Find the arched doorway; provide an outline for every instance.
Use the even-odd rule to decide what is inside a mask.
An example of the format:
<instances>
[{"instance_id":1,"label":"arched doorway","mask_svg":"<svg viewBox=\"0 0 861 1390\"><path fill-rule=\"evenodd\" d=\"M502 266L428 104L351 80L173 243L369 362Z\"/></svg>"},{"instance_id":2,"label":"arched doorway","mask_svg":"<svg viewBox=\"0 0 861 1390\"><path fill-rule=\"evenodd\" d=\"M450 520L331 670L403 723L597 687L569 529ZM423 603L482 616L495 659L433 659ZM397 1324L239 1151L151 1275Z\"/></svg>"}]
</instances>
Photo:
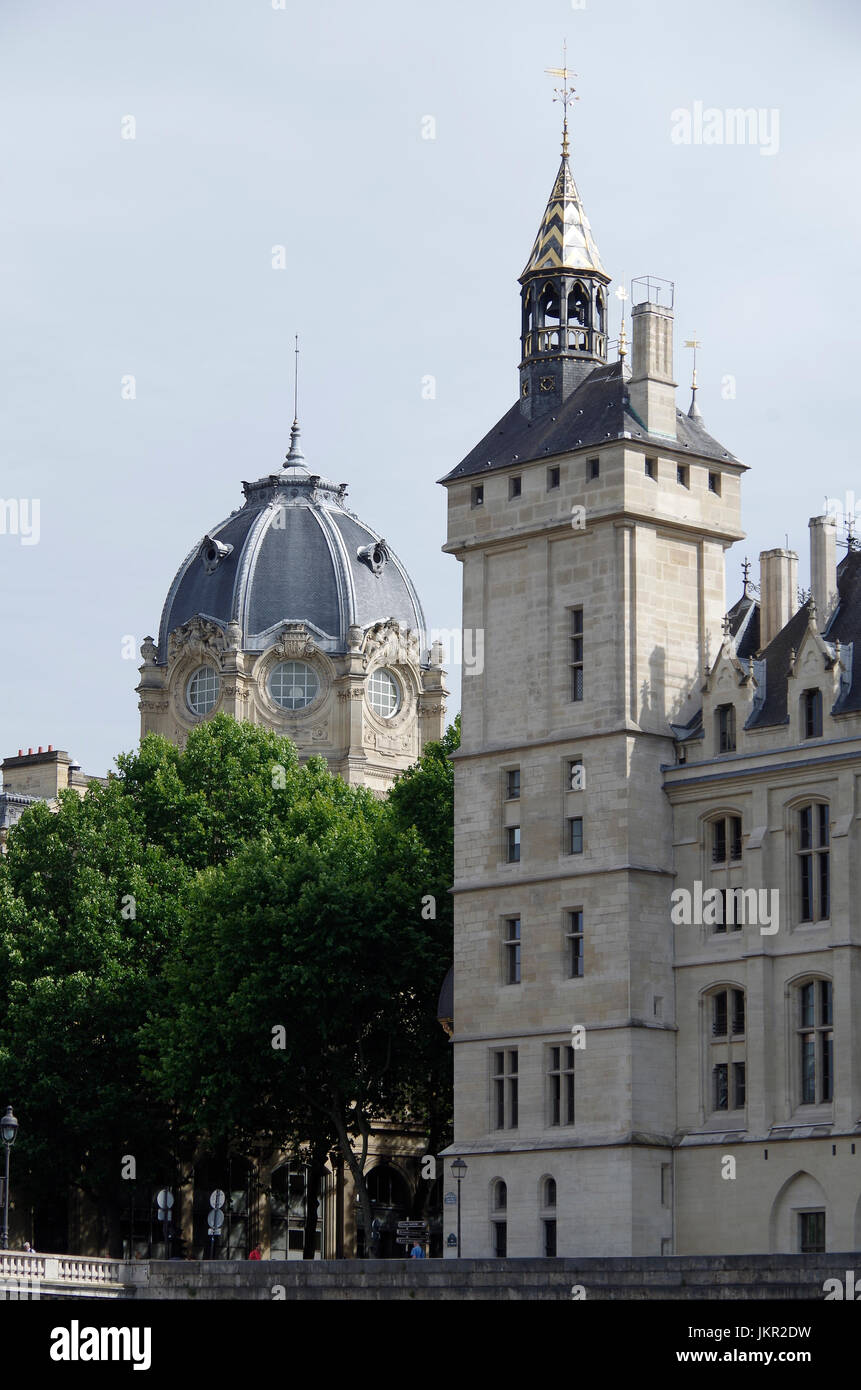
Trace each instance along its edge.
<instances>
[{"instance_id":1,"label":"arched doorway","mask_svg":"<svg viewBox=\"0 0 861 1390\"><path fill-rule=\"evenodd\" d=\"M408 1253L407 1248L396 1243L398 1221L409 1219L411 1202L411 1192L409 1184L402 1174L391 1164L382 1161L369 1171L366 1178L374 1223L373 1235L377 1248L376 1253L378 1258L402 1258ZM357 1197L357 1258L368 1258L371 1252L365 1236L363 1213Z\"/></svg>"}]
</instances>

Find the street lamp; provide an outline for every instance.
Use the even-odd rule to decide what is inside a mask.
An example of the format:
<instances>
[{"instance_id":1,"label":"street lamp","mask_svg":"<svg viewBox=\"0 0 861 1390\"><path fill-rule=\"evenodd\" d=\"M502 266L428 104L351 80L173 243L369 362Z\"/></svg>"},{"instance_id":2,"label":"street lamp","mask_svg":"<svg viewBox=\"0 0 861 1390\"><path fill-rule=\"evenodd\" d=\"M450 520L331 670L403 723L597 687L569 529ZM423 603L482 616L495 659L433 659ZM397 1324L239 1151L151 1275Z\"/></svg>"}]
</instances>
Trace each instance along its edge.
<instances>
[{"instance_id":1,"label":"street lamp","mask_svg":"<svg viewBox=\"0 0 861 1390\"><path fill-rule=\"evenodd\" d=\"M9 1220L9 1186L10 1156L11 1148L15 1141L18 1129L18 1120L13 1116L12 1106L8 1105L4 1116L0 1120L0 1137L5 1147L4 1217L2 1235L2 1249L8 1249Z\"/></svg>"},{"instance_id":2,"label":"street lamp","mask_svg":"<svg viewBox=\"0 0 861 1390\"><path fill-rule=\"evenodd\" d=\"M461 1183L468 1170L468 1166L460 1156L451 1163L451 1171L458 1184L457 1193L457 1257L461 1258Z\"/></svg>"}]
</instances>

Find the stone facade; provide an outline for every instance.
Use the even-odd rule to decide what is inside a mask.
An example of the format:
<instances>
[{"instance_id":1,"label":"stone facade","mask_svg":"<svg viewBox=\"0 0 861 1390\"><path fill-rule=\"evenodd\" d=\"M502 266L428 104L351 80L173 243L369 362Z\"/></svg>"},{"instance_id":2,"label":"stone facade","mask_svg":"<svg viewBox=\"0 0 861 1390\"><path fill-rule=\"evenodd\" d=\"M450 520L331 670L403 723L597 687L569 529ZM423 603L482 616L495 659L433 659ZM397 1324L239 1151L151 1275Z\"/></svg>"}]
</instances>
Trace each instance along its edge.
<instances>
[{"instance_id":1,"label":"stone facade","mask_svg":"<svg viewBox=\"0 0 861 1390\"><path fill-rule=\"evenodd\" d=\"M821 590L821 631L810 603L799 610L791 556L764 554L762 604L747 595L726 615L725 554L741 530L742 464L706 433L695 400L686 416L677 409L672 374L672 289L650 279L636 296L631 371L623 322L618 364L596 351L591 369L542 423L515 406L448 477L448 551L463 564L463 623L484 635L484 668L465 674L455 796L456 856L454 981L455 1141L445 1158L463 1157L462 1249L465 1256L645 1256L847 1249L861 1237L861 1053L858 1017L861 932L849 875L858 836L861 715L853 707L852 662L856 553L837 572L827 520L812 520L814 586ZM695 900L705 887L779 890L780 928L766 935L761 924L675 925L678 888ZM455 1255L457 1205L446 1204L447 1255ZM580 272L576 249L562 269Z\"/></svg>"}]
</instances>

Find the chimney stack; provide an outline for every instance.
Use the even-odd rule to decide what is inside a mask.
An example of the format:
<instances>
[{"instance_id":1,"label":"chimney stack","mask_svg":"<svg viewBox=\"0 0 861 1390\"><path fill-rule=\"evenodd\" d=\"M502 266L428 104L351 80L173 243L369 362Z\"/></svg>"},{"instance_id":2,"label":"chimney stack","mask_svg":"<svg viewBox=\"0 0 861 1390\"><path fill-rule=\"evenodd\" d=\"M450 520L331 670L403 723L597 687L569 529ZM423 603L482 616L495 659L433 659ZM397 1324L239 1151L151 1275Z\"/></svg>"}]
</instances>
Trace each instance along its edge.
<instances>
[{"instance_id":1,"label":"chimney stack","mask_svg":"<svg viewBox=\"0 0 861 1390\"><path fill-rule=\"evenodd\" d=\"M676 384L673 378L673 308L646 301L633 306L632 313L633 335L632 374L628 389L631 405L649 433L676 439Z\"/></svg>"},{"instance_id":2,"label":"chimney stack","mask_svg":"<svg viewBox=\"0 0 861 1390\"><path fill-rule=\"evenodd\" d=\"M817 624L820 632L824 631L837 605L838 594L837 587L836 526L834 516L822 515L809 519L810 541L811 590L816 607Z\"/></svg>"},{"instance_id":3,"label":"chimney stack","mask_svg":"<svg viewBox=\"0 0 861 1390\"><path fill-rule=\"evenodd\" d=\"M782 629L794 614L797 607L797 582L798 556L794 551L775 549L760 553L760 637L761 649L765 648Z\"/></svg>"}]
</instances>

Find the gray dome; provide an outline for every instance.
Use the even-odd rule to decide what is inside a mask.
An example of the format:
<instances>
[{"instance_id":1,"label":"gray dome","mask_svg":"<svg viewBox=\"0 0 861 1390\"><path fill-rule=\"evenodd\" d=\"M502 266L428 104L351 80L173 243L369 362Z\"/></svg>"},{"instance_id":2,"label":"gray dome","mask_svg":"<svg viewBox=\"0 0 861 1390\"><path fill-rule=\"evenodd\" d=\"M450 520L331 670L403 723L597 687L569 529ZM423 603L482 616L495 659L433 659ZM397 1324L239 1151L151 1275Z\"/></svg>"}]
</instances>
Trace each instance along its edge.
<instances>
[{"instance_id":1,"label":"gray dome","mask_svg":"<svg viewBox=\"0 0 861 1390\"><path fill-rule=\"evenodd\" d=\"M331 653L347 651L349 627L356 625L364 629L382 620L393 619L424 634L424 618L420 602L406 570L382 538L345 507L346 484L337 485L306 469L298 444L298 428L295 424L288 464L281 471L243 485L245 505L213 529L190 552L176 576L167 597L160 626L158 662L165 665L170 634L198 613L226 628L229 621L240 624L242 650L265 650L277 629L286 622L305 622L321 649Z\"/></svg>"}]
</instances>

